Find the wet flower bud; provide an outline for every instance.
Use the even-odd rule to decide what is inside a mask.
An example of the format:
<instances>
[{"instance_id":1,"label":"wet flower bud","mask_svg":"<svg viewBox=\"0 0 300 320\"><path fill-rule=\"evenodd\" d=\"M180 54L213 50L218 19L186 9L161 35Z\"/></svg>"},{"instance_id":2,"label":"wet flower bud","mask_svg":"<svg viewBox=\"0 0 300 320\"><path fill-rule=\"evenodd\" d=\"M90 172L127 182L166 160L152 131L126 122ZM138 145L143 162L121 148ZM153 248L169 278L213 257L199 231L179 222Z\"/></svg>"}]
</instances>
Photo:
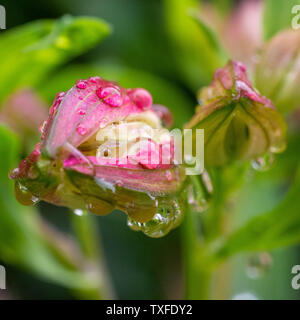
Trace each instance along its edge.
<instances>
[{"instance_id":1,"label":"wet flower bud","mask_svg":"<svg viewBox=\"0 0 300 320\"><path fill-rule=\"evenodd\" d=\"M274 102L274 103L279 110L285 112L290 111L300 106L300 92L299 88L300 74L300 32L295 30L289 29L279 33L266 44L262 50L257 62L255 72L255 84L260 91Z\"/></svg>"},{"instance_id":2,"label":"wet flower bud","mask_svg":"<svg viewBox=\"0 0 300 320\"><path fill-rule=\"evenodd\" d=\"M271 101L261 95L253 88L246 75L246 69L244 65L235 61L229 61L225 67L217 70L214 75L214 79L211 85L201 90L199 94L200 106L197 107L196 113L186 127L204 129L205 151L205 167L223 165L234 160L247 160L254 159L267 152L277 153L283 150L285 146L285 138L286 126L285 122L281 116L275 109Z\"/></svg>"},{"instance_id":3,"label":"wet flower bud","mask_svg":"<svg viewBox=\"0 0 300 320\"><path fill-rule=\"evenodd\" d=\"M172 139L163 131L162 122L167 114L166 110L160 114L152 110L152 98L149 92L143 89L125 89L116 84L97 77L93 77L86 80L79 80L69 91L58 93L50 109L48 118L43 127L41 141L30 156L21 162L18 168L12 171L11 176L16 182L16 196L23 204L34 203L37 198L61 206L66 206L74 210L88 210L99 215L107 214L116 208L126 212L130 218L129 225L143 231L150 236L157 237L162 236L178 225L182 215L180 204L180 192L185 176L184 168L174 164Z\"/></svg>"}]
</instances>

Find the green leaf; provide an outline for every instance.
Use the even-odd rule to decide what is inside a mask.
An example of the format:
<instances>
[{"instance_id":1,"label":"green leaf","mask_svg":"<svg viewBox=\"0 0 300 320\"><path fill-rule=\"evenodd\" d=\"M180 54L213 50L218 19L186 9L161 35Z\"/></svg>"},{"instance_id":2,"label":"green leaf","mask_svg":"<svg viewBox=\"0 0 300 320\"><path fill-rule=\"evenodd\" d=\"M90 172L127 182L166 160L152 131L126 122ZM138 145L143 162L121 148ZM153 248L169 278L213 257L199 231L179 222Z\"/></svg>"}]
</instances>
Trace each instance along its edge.
<instances>
[{"instance_id":1,"label":"green leaf","mask_svg":"<svg viewBox=\"0 0 300 320\"><path fill-rule=\"evenodd\" d=\"M2 85L0 89L0 102L10 93L22 87L35 86L43 79L56 67L92 48L110 33L110 27L103 21L97 18L65 16L58 20L47 20L35 21L8 31L1 35L0 42L0 77L2 80Z\"/></svg>"},{"instance_id":2,"label":"green leaf","mask_svg":"<svg viewBox=\"0 0 300 320\"><path fill-rule=\"evenodd\" d=\"M267 40L274 36L278 32L282 30L287 28L291 28L292 20L295 15L291 12L294 5L300 5L299 0L266 0L265 2L263 22L264 32L264 36L265 40Z\"/></svg>"},{"instance_id":3,"label":"green leaf","mask_svg":"<svg viewBox=\"0 0 300 320\"><path fill-rule=\"evenodd\" d=\"M224 260L236 253L243 251L257 251L270 250L281 247L293 245L300 242L300 204L298 200L300 191L300 169L298 173L292 186L291 186L284 199L276 208L265 214L256 217L251 220L247 224L236 231L227 239L222 241L222 244L214 254L216 261Z\"/></svg>"},{"instance_id":4,"label":"green leaf","mask_svg":"<svg viewBox=\"0 0 300 320\"><path fill-rule=\"evenodd\" d=\"M194 0L165 0L165 17L168 33L171 41L174 47L173 50L181 72L185 80L193 90L197 90L202 85L207 83L211 80L214 70L225 63L226 57L220 49L219 45L216 45L216 38L213 33L201 20L195 21L195 14L201 10L198 7L198 1Z\"/></svg>"}]
</instances>

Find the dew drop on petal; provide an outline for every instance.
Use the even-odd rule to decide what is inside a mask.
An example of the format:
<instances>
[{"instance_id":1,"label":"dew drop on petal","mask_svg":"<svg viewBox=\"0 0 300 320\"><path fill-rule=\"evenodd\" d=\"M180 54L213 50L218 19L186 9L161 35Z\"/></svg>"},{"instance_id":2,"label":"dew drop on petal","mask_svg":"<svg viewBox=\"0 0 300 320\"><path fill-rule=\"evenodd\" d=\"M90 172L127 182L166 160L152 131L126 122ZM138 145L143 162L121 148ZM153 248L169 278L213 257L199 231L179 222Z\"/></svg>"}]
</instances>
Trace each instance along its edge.
<instances>
[{"instance_id":1,"label":"dew drop on petal","mask_svg":"<svg viewBox=\"0 0 300 320\"><path fill-rule=\"evenodd\" d=\"M49 110L49 115L54 115L54 114L57 110L63 99L65 95L65 92L60 92L58 93L57 93L53 103Z\"/></svg>"},{"instance_id":2,"label":"dew drop on petal","mask_svg":"<svg viewBox=\"0 0 300 320\"><path fill-rule=\"evenodd\" d=\"M80 89L85 89L87 86L87 84L85 80L78 80L76 83L76 87Z\"/></svg>"},{"instance_id":3,"label":"dew drop on petal","mask_svg":"<svg viewBox=\"0 0 300 320\"><path fill-rule=\"evenodd\" d=\"M46 119L45 122L44 120L40 126L39 125L39 130L41 134L43 134L45 130L47 123Z\"/></svg>"},{"instance_id":4,"label":"dew drop on petal","mask_svg":"<svg viewBox=\"0 0 300 320\"><path fill-rule=\"evenodd\" d=\"M121 94L121 93L117 88L113 87L100 87L102 88L97 89L96 93L99 98L102 99L103 99L104 102L113 107L118 107L122 105L123 101Z\"/></svg>"},{"instance_id":5,"label":"dew drop on petal","mask_svg":"<svg viewBox=\"0 0 300 320\"><path fill-rule=\"evenodd\" d=\"M141 88L137 88L128 91L128 94L130 97L138 107L144 110L149 109L150 109L153 103L152 97L150 93L146 90Z\"/></svg>"},{"instance_id":6,"label":"dew drop on petal","mask_svg":"<svg viewBox=\"0 0 300 320\"><path fill-rule=\"evenodd\" d=\"M78 109L77 112L79 115L85 115L86 113L86 111L82 109Z\"/></svg>"},{"instance_id":7,"label":"dew drop on petal","mask_svg":"<svg viewBox=\"0 0 300 320\"><path fill-rule=\"evenodd\" d=\"M93 76L95 77L90 77L88 80L92 83L97 83L97 81L101 80L101 78L97 76Z\"/></svg>"},{"instance_id":8,"label":"dew drop on petal","mask_svg":"<svg viewBox=\"0 0 300 320\"><path fill-rule=\"evenodd\" d=\"M84 126L80 125L76 128L77 133L83 136L87 133L87 130Z\"/></svg>"}]
</instances>

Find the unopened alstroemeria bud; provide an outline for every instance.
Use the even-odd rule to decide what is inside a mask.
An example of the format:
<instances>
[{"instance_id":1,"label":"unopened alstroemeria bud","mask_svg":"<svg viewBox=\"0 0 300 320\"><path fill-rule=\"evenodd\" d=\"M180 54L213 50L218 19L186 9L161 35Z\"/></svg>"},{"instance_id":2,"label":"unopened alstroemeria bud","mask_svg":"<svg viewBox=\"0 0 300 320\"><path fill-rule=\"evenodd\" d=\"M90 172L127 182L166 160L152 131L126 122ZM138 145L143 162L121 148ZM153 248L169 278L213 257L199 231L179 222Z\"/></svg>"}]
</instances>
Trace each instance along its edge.
<instances>
[{"instance_id":1,"label":"unopened alstroemeria bud","mask_svg":"<svg viewBox=\"0 0 300 320\"><path fill-rule=\"evenodd\" d=\"M217 70L214 75L214 79L211 85L201 90L199 95L200 105L197 109L195 115L187 125L186 128L193 128L204 129L205 151L205 167L223 165L234 160L245 160L254 159L268 152L274 153L282 151L285 146L285 136L286 126L285 122L281 116L275 109L271 101L258 93L251 85L246 75L246 69L244 65L239 62L233 61L229 61L225 67Z\"/></svg>"},{"instance_id":2,"label":"unopened alstroemeria bud","mask_svg":"<svg viewBox=\"0 0 300 320\"><path fill-rule=\"evenodd\" d=\"M174 146L170 137L163 129L160 114L152 109L152 98L149 92L143 89L124 89L115 83L104 80L98 77L93 77L86 80L78 80L75 86L65 93L58 93L50 109L49 116L43 125L41 141L30 156L21 162L18 168L12 171L11 177L16 181L16 194L20 201L26 204L35 202L38 198L57 205L66 206L76 211L87 210L103 216L116 208L128 213L129 224L134 230L138 229L153 237L158 237L165 234L177 225L182 216L179 194L185 175L184 169L174 164ZM165 120L167 112L161 107L161 117Z\"/></svg>"},{"instance_id":3,"label":"unopened alstroemeria bud","mask_svg":"<svg viewBox=\"0 0 300 320\"><path fill-rule=\"evenodd\" d=\"M272 100L278 109L283 112L290 111L300 106L300 92L299 88L300 76L300 31L289 29L279 33L268 42L263 48L258 59L255 71L255 85L262 93Z\"/></svg>"}]
</instances>

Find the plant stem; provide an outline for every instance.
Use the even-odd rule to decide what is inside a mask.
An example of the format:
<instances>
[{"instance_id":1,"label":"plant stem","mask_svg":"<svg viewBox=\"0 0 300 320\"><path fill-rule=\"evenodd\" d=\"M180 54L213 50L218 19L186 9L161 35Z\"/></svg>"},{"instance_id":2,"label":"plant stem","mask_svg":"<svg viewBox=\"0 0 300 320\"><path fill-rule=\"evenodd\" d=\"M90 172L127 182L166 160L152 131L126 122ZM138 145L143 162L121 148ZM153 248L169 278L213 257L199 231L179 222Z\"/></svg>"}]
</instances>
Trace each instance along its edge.
<instances>
[{"instance_id":1,"label":"plant stem","mask_svg":"<svg viewBox=\"0 0 300 320\"><path fill-rule=\"evenodd\" d=\"M84 290L80 290L79 295L89 299L112 299L113 295L112 290L110 283L106 265L104 261L104 257L102 253L102 249L100 243L100 239L96 225L94 218L91 213L87 213L82 216L73 215L73 224L76 235L81 247L83 253L85 257L85 261L84 265L85 271L93 277L95 281L95 288Z\"/></svg>"},{"instance_id":2,"label":"plant stem","mask_svg":"<svg viewBox=\"0 0 300 320\"><path fill-rule=\"evenodd\" d=\"M210 298L210 290L211 270L206 267L204 257L204 247L202 242L199 236L194 219L196 219L195 212L192 211L190 206L187 204L186 216L183 224L182 233L183 244L184 262L185 284L185 295L186 299L190 299L207 300Z\"/></svg>"}]
</instances>

